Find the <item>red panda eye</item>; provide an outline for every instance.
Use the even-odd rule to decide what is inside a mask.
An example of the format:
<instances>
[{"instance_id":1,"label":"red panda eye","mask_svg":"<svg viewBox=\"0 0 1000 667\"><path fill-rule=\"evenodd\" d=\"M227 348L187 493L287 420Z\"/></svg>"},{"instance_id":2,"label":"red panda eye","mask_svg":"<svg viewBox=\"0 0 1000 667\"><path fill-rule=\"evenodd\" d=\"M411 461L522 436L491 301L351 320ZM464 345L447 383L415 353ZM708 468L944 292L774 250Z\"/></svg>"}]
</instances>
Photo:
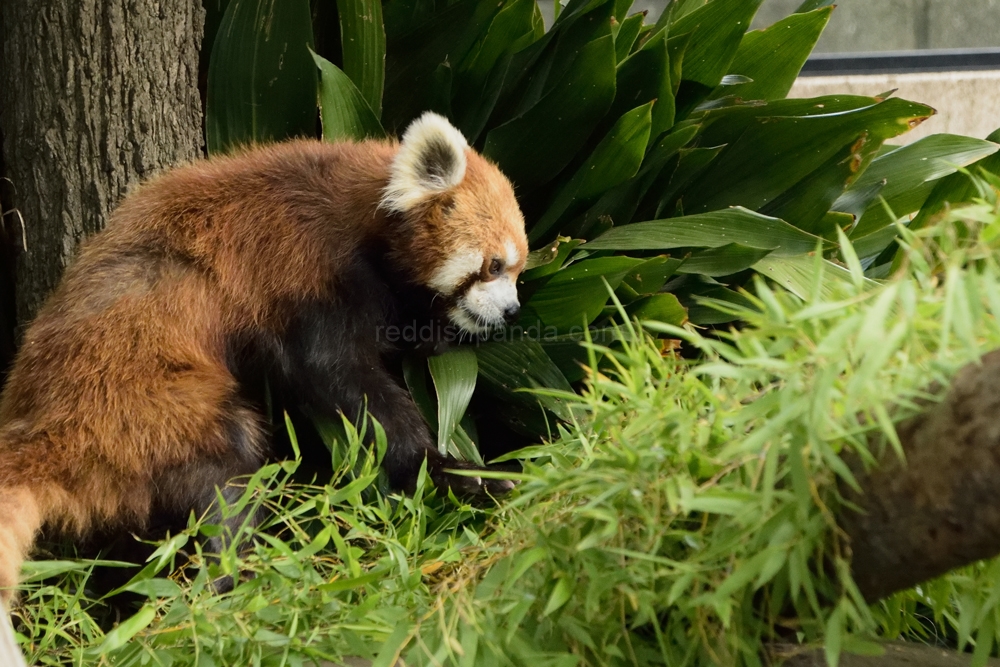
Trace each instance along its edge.
<instances>
[{"instance_id":1,"label":"red panda eye","mask_svg":"<svg viewBox=\"0 0 1000 667\"><path fill-rule=\"evenodd\" d=\"M494 276L498 276L502 273L503 265L500 259L494 258L491 262L489 268L489 273Z\"/></svg>"}]
</instances>

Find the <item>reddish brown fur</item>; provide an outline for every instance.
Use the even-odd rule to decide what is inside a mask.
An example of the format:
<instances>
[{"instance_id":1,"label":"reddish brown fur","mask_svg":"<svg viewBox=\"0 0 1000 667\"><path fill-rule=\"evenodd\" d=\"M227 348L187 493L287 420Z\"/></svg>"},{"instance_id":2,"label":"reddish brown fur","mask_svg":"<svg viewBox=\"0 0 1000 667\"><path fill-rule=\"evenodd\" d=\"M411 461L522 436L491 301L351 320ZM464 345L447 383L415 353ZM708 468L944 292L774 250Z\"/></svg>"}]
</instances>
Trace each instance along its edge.
<instances>
[{"instance_id":1,"label":"reddish brown fur","mask_svg":"<svg viewBox=\"0 0 1000 667\"><path fill-rule=\"evenodd\" d=\"M226 455L226 409L238 404L237 383L226 366L226 341L247 331L280 336L297 304L326 297L339 271L365 241L379 237L423 280L443 257L442 238L482 247L501 247L507 236L500 230L473 223L482 216L519 217L509 184L492 165L470 151L466 179L450 196L463 224L445 221L441 201L427 206L418 214L431 222L425 229L386 215L377 207L397 146L393 143L332 144L298 141L253 150L238 156L199 162L171 171L139 187L115 212L106 230L89 240L25 336L0 403L0 586L14 586L21 563L42 524L80 536L100 527L140 527L149 519L158 472ZM259 429L245 437L261 450L266 447ZM257 423L248 410L243 423ZM523 246L523 230L512 236Z\"/></svg>"},{"instance_id":2,"label":"reddish brown fur","mask_svg":"<svg viewBox=\"0 0 1000 667\"><path fill-rule=\"evenodd\" d=\"M521 259L517 266L508 268L516 276L522 271L527 257L528 247L523 228L523 220L510 183L506 178L496 178L499 173L486 159L468 149L466 176L461 188L450 196L450 209L460 213L467 224L456 225L440 206L432 205L416 213L427 222L416 229L418 233L405 250L413 253L420 271L419 278L423 281L428 280L439 259L463 248L481 249L484 255L483 273L485 277L491 257L505 255L505 241L514 241ZM492 220L501 221L505 224L474 224Z\"/></svg>"}]
</instances>

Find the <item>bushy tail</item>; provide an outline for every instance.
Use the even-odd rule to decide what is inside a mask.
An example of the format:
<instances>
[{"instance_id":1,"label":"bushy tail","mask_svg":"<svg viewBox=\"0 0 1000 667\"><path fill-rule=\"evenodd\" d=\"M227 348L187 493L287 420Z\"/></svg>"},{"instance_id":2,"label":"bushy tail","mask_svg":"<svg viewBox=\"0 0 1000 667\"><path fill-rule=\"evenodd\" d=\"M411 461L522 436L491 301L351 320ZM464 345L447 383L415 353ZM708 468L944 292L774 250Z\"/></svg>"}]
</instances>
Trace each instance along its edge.
<instances>
[{"instance_id":1,"label":"bushy tail","mask_svg":"<svg viewBox=\"0 0 1000 667\"><path fill-rule=\"evenodd\" d=\"M16 637L7 611L3 604L0 604L0 664L9 667L25 667L25 661L18 646Z\"/></svg>"},{"instance_id":2,"label":"bushy tail","mask_svg":"<svg viewBox=\"0 0 1000 667\"><path fill-rule=\"evenodd\" d=\"M30 488L23 487L0 488L0 599L9 605L15 594L21 566L32 546L42 523L42 516L37 498Z\"/></svg>"}]
</instances>

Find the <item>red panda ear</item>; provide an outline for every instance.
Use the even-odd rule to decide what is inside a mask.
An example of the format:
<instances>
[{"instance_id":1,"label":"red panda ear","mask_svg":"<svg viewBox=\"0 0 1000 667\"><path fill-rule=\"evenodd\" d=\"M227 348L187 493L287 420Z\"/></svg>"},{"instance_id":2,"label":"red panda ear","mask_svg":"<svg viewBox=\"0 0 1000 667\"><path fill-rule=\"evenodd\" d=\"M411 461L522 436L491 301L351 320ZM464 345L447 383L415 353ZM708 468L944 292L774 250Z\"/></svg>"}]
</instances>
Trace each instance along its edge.
<instances>
[{"instance_id":1,"label":"red panda ear","mask_svg":"<svg viewBox=\"0 0 1000 667\"><path fill-rule=\"evenodd\" d=\"M404 135L398 152L392 163L390 179L382 198L382 206L391 211L406 212L428 197L448 191L460 183L465 176L467 143L463 135L443 117L431 112L427 112L411 123Z\"/></svg>"}]
</instances>

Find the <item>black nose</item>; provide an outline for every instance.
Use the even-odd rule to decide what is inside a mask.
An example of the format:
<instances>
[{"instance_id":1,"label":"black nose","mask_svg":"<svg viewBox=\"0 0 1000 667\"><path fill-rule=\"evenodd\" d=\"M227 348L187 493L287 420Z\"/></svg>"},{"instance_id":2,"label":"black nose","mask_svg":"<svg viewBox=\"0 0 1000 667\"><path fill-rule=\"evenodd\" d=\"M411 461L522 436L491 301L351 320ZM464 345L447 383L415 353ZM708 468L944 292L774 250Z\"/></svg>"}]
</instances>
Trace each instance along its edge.
<instances>
[{"instance_id":1,"label":"black nose","mask_svg":"<svg viewBox=\"0 0 1000 667\"><path fill-rule=\"evenodd\" d=\"M511 324L517 321L520 311L519 304L514 304L505 309L504 314L504 318L507 323Z\"/></svg>"}]
</instances>

